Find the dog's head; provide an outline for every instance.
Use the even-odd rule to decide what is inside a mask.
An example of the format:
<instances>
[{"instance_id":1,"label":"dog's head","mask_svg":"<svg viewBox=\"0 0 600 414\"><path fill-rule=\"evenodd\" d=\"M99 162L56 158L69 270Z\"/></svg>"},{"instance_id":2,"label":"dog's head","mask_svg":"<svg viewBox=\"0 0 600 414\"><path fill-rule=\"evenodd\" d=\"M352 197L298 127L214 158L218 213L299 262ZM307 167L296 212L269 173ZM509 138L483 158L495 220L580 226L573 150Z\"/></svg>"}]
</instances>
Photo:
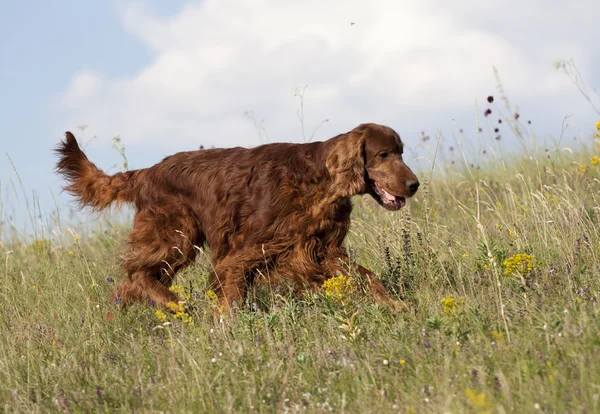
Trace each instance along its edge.
<instances>
[{"instance_id":1,"label":"dog's head","mask_svg":"<svg viewBox=\"0 0 600 414\"><path fill-rule=\"evenodd\" d=\"M419 181L413 172L403 161L403 145L398 134L391 128L376 124L362 124L350 132L339 137L327 160L327 167L333 175L334 181L338 187L349 195L369 193L380 205L389 210L398 210L406 204L406 198L414 195L419 187Z\"/></svg>"}]
</instances>

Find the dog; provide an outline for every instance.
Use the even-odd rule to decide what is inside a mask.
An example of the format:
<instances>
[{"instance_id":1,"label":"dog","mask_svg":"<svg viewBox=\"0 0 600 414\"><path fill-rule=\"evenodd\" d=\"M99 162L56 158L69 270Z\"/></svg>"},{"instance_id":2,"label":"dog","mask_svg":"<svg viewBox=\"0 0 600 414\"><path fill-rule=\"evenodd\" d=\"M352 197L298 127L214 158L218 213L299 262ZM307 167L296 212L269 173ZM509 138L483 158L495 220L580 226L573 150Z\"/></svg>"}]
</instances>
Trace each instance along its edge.
<instances>
[{"instance_id":1,"label":"dog","mask_svg":"<svg viewBox=\"0 0 600 414\"><path fill-rule=\"evenodd\" d=\"M179 299L169 288L177 272L194 261L199 247L209 245L212 256L212 269L209 282L224 310L241 305L259 273L271 281L287 279L299 287L315 290L338 272L351 269L360 274L378 303L389 303L391 299L381 283L371 271L351 261L342 243L349 229L353 195L369 194L385 209L393 211L401 208L418 190L419 180L403 160L403 144L398 134L387 126L367 123L325 141L299 144L275 143L251 148L205 149L173 154L152 167L108 175L96 167L82 151L72 133L66 132L66 139L56 148L59 158L56 169L68 182L64 189L76 198L81 207L88 206L97 212L113 204L133 204L136 210L122 265L128 276L114 289L113 298L123 304L150 299L164 308Z\"/></svg>"}]
</instances>

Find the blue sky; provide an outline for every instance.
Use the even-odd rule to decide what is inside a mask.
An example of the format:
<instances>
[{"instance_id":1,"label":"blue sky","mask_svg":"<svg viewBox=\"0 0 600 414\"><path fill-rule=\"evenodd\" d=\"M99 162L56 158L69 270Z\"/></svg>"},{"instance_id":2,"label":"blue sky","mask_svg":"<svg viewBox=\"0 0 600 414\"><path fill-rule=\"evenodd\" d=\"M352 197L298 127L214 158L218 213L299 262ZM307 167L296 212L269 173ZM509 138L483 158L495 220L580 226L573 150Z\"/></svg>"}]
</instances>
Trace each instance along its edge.
<instances>
[{"instance_id":1,"label":"blue sky","mask_svg":"<svg viewBox=\"0 0 600 414\"><path fill-rule=\"evenodd\" d=\"M492 66L497 67L510 101L531 123L539 143L560 135L563 118L571 113L569 134L589 137L597 116L564 75L553 70L554 60L573 58L589 86L600 87L600 50L595 43L600 2L584 0L568 2L546 1L487 3L459 0L449 10L442 1L338 1L320 2L207 0L200 1L58 1L46 2L25 0L0 3L0 150L0 182L4 209L2 220L12 220L20 227L27 218L22 194L15 195L9 182L18 182L5 153L13 160L29 196L36 191L44 214L52 210L52 191L64 207L70 198L60 192L60 179L52 172L55 160L51 150L66 130L71 130L86 143L87 155L103 169L115 172L121 159L111 145L111 138L119 134L126 146L131 169L149 166L172 152L206 146L252 146L267 141L303 141L293 89L306 85L304 121L308 132L327 118L314 137L320 141L369 121L386 123L398 130L415 157L426 157L430 143L419 142L421 130L434 137L438 130L444 131L444 145L450 145L457 129L475 130L475 101L481 114L486 107L485 97L496 92ZM250 111L263 125L267 135L260 137L244 112ZM506 132L506 145L516 145ZM83 136L76 126L88 125Z\"/></svg>"},{"instance_id":2,"label":"blue sky","mask_svg":"<svg viewBox=\"0 0 600 414\"><path fill-rule=\"evenodd\" d=\"M52 173L55 161L51 152L64 130L74 129L77 125L67 125L56 109L56 103L75 72L84 68L93 68L109 76L121 76L133 74L151 61L152 55L140 40L125 31L118 12L118 2L104 1L60 1L44 2L24 0L2 2L0 14L0 75L0 88L3 97L0 101L0 117L2 124L0 131L0 181L5 215L12 216L19 227L26 218L23 211L25 204L20 187L17 198L8 180L19 187L17 177L6 155L12 159L30 197L33 190L39 194L44 212L53 208L51 189L59 197L60 187L59 178ZM156 1L151 6L165 17L179 10L183 1ZM68 200L63 194L60 199Z\"/></svg>"}]
</instances>

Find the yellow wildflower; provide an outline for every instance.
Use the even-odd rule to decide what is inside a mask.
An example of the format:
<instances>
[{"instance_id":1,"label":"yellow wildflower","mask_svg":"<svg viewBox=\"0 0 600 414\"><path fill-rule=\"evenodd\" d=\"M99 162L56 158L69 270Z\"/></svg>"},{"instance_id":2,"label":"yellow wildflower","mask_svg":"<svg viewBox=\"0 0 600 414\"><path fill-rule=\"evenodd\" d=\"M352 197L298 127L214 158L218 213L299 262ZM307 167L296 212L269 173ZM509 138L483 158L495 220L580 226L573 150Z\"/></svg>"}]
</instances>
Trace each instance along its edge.
<instances>
[{"instance_id":1,"label":"yellow wildflower","mask_svg":"<svg viewBox=\"0 0 600 414\"><path fill-rule=\"evenodd\" d=\"M169 302L167 305L167 308L175 313L182 312L184 312L184 308L182 303Z\"/></svg>"},{"instance_id":2,"label":"yellow wildflower","mask_svg":"<svg viewBox=\"0 0 600 414\"><path fill-rule=\"evenodd\" d=\"M50 242L47 240L38 240L32 243L28 246L35 250L46 250L50 248Z\"/></svg>"},{"instance_id":3,"label":"yellow wildflower","mask_svg":"<svg viewBox=\"0 0 600 414\"><path fill-rule=\"evenodd\" d=\"M186 312L182 311L174 314L174 319L180 319L185 323L189 325L194 325L194 323L192 317Z\"/></svg>"},{"instance_id":4,"label":"yellow wildflower","mask_svg":"<svg viewBox=\"0 0 600 414\"><path fill-rule=\"evenodd\" d=\"M399 361L400 365L404 365L406 361L403 359L402 359Z\"/></svg>"},{"instance_id":5,"label":"yellow wildflower","mask_svg":"<svg viewBox=\"0 0 600 414\"><path fill-rule=\"evenodd\" d=\"M534 267L535 256L522 253L511 256L506 259L503 263L505 267L504 274L506 276L510 276L517 272L524 277L533 271Z\"/></svg>"},{"instance_id":6,"label":"yellow wildflower","mask_svg":"<svg viewBox=\"0 0 600 414\"><path fill-rule=\"evenodd\" d=\"M495 330L491 332L491 335L495 342L502 342L504 339L504 334L501 332Z\"/></svg>"},{"instance_id":7,"label":"yellow wildflower","mask_svg":"<svg viewBox=\"0 0 600 414\"><path fill-rule=\"evenodd\" d=\"M167 319L167 315L163 312L160 310L156 310L155 313L155 315L159 320L164 321Z\"/></svg>"},{"instance_id":8,"label":"yellow wildflower","mask_svg":"<svg viewBox=\"0 0 600 414\"><path fill-rule=\"evenodd\" d=\"M168 289L171 291L177 295L178 295L181 300L184 300L189 302L191 299L191 293L186 293L184 287L179 285L173 285Z\"/></svg>"},{"instance_id":9,"label":"yellow wildflower","mask_svg":"<svg viewBox=\"0 0 600 414\"><path fill-rule=\"evenodd\" d=\"M218 297L216 293L215 292L211 290L207 290L206 293L207 297L212 301L218 301Z\"/></svg>"},{"instance_id":10,"label":"yellow wildflower","mask_svg":"<svg viewBox=\"0 0 600 414\"><path fill-rule=\"evenodd\" d=\"M443 310L446 315L451 316L456 316L458 312L458 309L460 305L464 304L465 298L460 298L458 302L455 299L454 295L449 295L440 300L440 304L443 306Z\"/></svg>"},{"instance_id":11,"label":"yellow wildflower","mask_svg":"<svg viewBox=\"0 0 600 414\"><path fill-rule=\"evenodd\" d=\"M73 251L68 251L70 252L67 254L72 255L75 253Z\"/></svg>"},{"instance_id":12,"label":"yellow wildflower","mask_svg":"<svg viewBox=\"0 0 600 414\"><path fill-rule=\"evenodd\" d=\"M341 275L336 277L331 278L325 281L322 286L325 291L326 296L333 299L338 300L343 300L345 295L352 292L355 288L351 277Z\"/></svg>"},{"instance_id":13,"label":"yellow wildflower","mask_svg":"<svg viewBox=\"0 0 600 414\"><path fill-rule=\"evenodd\" d=\"M170 286L169 290L174 293L179 295L184 293L185 291L185 289L180 285L173 285L171 286Z\"/></svg>"},{"instance_id":14,"label":"yellow wildflower","mask_svg":"<svg viewBox=\"0 0 600 414\"><path fill-rule=\"evenodd\" d=\"M577 171L578 171L579 174L585 174L587 171L587 166L583 164L580 164Z\"/></svg>"},{"instance_id":15,"label":"yellow wildflower","mask_svg":"<svg viewBox=\"0 0 600 414\"><path fill-rule=\"evenodd\" d=\"M599 132L600 130L600 122L599 120L596 124L596 128Z\"/></svg>"},{"instance_id":16,"label":"yellow wildflower","mask_svg":"<svg viewBox=\"0 0 600 414\"><path fill-rule=\"evenodd\" d=\"M173 318L176 319L181 319L185 323L189 325L193 325L194 323L192 317L186 311L182 302L179 303L169 302L166 307L174 313ZM156 314L158 315L159 310Z\"/></svg>"},{"instance_id":17,"label":"yellow wildflower","mask_svg":"<svg viewBox=\"0 0 600 414\"><path fill-rule=\"evenodd\" d=\"M600 157L596 156L593 156L591 160L591 164L594 166L595 166L600 163Z\"/></svg>"},{"instance_id":18,"label":"yellow wildflower","mask_svg":"<svg viewBox=\"0 0 600 414\"><path fill-rule=\"evenodd\" d=\"M466 253L464 253L463 256L463 258L467 258L469 255Z\"/></svg>"},{"instance_id":19,"label":"yellow wildflower","mask_svg":"<svg viewBox=\"0 0 600 414\"><path fill-rule=\"evenodd\" d=\"M474 407L487 409L490 405L490 401L489 403L486 393L482 393L478 394L475 390L468 388L465 390L465 394L470 402Z\"/></svg>"}]
</instances>

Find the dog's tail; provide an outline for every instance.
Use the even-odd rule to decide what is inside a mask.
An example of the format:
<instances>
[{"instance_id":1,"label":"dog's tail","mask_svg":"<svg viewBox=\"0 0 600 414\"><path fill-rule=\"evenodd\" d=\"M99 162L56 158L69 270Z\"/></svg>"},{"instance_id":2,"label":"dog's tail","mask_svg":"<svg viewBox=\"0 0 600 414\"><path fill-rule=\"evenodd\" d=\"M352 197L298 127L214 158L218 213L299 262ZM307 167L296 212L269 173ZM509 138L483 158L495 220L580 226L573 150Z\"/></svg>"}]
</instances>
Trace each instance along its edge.
<instances>
[{"instance_id":1,"label":"dog's tail","mask_svg":"<svg viewBox=\"0 0 600 414\"><path fill-rule=\"evenodd\" d=\"M96 210L102 210L114 202L120 204L136 201L137 189L137 183L140 173L144 170L136 170L119 173L109 176L91 162L80 148L72 132L65 132L66 140L61 142L55 150L59 157L56 168L56 172L65 177L68 184L63 188L76 198L82 206L88 206Z\"/></svg>"}]
</instances>

